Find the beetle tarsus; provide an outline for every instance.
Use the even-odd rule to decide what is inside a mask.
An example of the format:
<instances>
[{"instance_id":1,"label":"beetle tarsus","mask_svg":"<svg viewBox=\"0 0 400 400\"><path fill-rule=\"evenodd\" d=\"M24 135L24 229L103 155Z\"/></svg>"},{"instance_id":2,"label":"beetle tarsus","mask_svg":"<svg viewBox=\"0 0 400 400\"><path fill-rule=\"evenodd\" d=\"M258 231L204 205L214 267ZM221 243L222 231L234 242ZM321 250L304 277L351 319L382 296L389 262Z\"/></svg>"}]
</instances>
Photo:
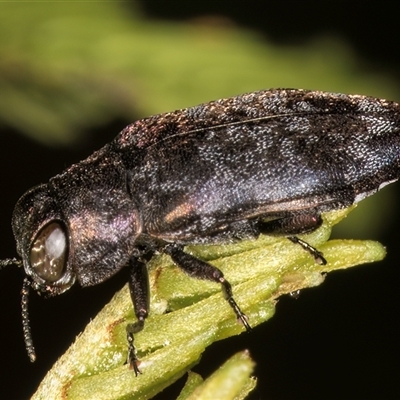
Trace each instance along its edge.
<instances>
[{"instance_id":1,"label":"beetle tarsus","mask_svg":"<svg viewBox=\"0 0 400 400\"><path fill-rule=\"evenodd\" d=\"M228 302L231 307L234 311L236 315L238 320L243 324L247 332L253 331L252 330L252 329L248 321L248 320L247 316L243 313L237 304L233 297L231 284L222 276L219 280L221 284L223 289L224 297Z\"/></svg>"},{"instance_id":2,"label":"beetle tarsus","mask_svg":"<svg viewBox=\"0 0 400 400\"><path fill-rule=\"evenodd\" d=\"M292 242L296 244L298 244L305 250L311 254L319 265L326 265L327 263L326 259L324 258L323 253L319 251L315 248L303 240L295 236L291 236L287 238Z\"/></svg>"},{"instance_id":3,"label":"beetle tarsus","mask_svg":"<svg viewBox=\"0 0 400 400\"><path fill-rule=\"evenodd\" d=\"M129 264L130 270L129 288L132 301L134 306L135 314L137 318L137 322L127 325L126 329L128 344L128 363L130 368L134 370L136 376L142 372L138 369L139 361L136 354L136 350L134 344L134 334L143 330L145 321L148 315L149 303L149 289L148 274L145 262L139 260L139 257L132 257Z\"/></svg>"},{"instance_id":4,"label":"beetle tarsus","mask_svg":"<svg viewBox=\"0 0 400 400\"><path fill-rule=\"evenodd\" d=\"M128 324L126 328L127 333L128 347L128 354L127 363L129 364L129 368L133 370L137 377L141 372L138 366L140 362L137 357L135 348L134 343L134 338L133 334L138 332L143 329L144 323L144 319L133 324Z\"/></svg>"},{"instance_id":5,"label":"beetle tarsus","mask_svg":"<svg viewBox=\"0 0 400 400\"><path fill-rule=\"evenodd\" d=\"M168 244L163 250L167 254L168 254L178 267L190 276L194 278L213 281L222 285L224 297L230 305L238 319L243 323L247 331L252 331L246 316L239 307L233 297L231 284L225 279L222 271L208 263L198 259L191 255L184 252L182 246L172 244Z\"/></svg>"}]
</instances>

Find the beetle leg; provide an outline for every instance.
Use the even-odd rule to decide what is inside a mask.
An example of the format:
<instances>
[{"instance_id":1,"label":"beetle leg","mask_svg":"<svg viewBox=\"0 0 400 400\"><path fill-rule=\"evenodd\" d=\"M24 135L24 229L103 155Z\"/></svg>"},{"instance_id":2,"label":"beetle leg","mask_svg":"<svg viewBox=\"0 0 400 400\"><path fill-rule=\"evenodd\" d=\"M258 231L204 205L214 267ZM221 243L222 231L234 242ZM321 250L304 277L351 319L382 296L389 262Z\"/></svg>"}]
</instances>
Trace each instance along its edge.
<instances>
[{"instance_id":1,"label":"beetle leg","mask_svg":"<svg viewBox=\"0 0 400 400\"><path fill-rule=\"evenodd\" d=\"M225 279L223 273L217 268L208 263L198 259L189 254L185 253L182 246L180 246L173 244L168 244L163 250L164 253L168 254L177 266L182 269L185 273L194 278L213 281L221 284L224 297L226 299L238 318L243 324L247 331L252 331L246 316L239 307L233 297L231 284Z\"/></svg>"},{"instance_id":2,"label":"beetle leg","mask_svg":"<svg viewBox=\"0 0 400 400\"><path fill-rule=\"evenodd\" d=\"M320 214L313 211L310 212L286 213L282 216L269 221L260 220L257 224L260 233L272 235L293 235L313 231L320 227L323 221Z\"/></svg>"},{"instance_id":3,"label":"beetle leg","mask_svg":"<svg viewBox=\"0 0 400 400\"><path fill-rule=\"evenodd\" d=\"M134 334L142 330L144 326L144 322L148 315L149 305L149 283L148 274L146 266L146 263L140 260L136 257L132 257L129 263L130 269L129 289L134 308L135 314L138 320L134 323L128 324L126 328L128 344L128 361L130 368L134 370L136 376L141 373L138 367L139 361L136 355L136 350L134 344Z\"/></svg>"},{"instance_id":4,"label":"beetle leg","mask_svg":"<svg viewBox=\"0 0 400 400\"><path fill-rule=\"evenodd\" d=\"M322 253L306 242L296 236L292 236L293 234L304 233L316 230L323 222L320 214L313 212L306 213L298 213L288 214L284 217L269 221L259 221L257 224L260 233L272 235L276 234L289 235L287 238L292 242L298 244L312 255L317 263L321 265L326 265L327 262Z\"/></svg>"},{"instance_id":5,"label":"beetle leg","mask_svg":"<svg viewBox=\"0 0 400 400\"><path fill-rule=\"evenodd\" d=\"M310 253L314 258L316 262L320 265L326 265L327 263L326 259L324 258L323 253L319 251L315 248L303 240L295 236L289 236L288 239L294 243L295 243L299 244L302 248Z\"/></svg>"}]
</instances>

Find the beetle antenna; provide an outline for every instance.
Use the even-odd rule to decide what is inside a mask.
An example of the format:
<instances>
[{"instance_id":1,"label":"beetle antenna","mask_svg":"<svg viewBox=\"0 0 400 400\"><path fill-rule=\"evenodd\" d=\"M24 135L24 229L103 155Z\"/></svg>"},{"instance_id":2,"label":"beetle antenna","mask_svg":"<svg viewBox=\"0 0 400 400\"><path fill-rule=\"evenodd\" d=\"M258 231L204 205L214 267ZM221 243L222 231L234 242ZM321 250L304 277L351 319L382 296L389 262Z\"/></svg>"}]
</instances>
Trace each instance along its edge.
<instances>
[{"instance_id":1,"label":"beetle antenna","mask_svg":"<svg viewBox=\"0 0 400 400\"><path fill-rule=\"evenodd\" d=\"M30 287L31 283L29 279L25 277L23 283L21 294L22 296L21 300L22 316L23 334L26 348L30 361L33 362L36 360L36 355L35 350L33 344L30 324L28 308L29 292Z\"/></svg>"},{"instance_id":2,"label":"beetle antenna","mask_svg":"<svg viewBox=\"0 0 400 400\"><path fill-rule=\"evenodd\" d=\"M20 260L16 258L12 258L8 259L0 260L0 270L11 265L16 265L17 267L21 267L22 265L22 260Z\"/></svg>"},{"instance_id":3,"label":"beetle antenna","mask_svg":"<svg viewBox=\"0 0 400 400\"><path fill-rule=\"evenodd\" d=\"M21 293L22 299L21 297L22 319L23 331L24 339L27 351L29 357L31 362L35 362L36 358L35 350L33 344L30 325L28 307L28 301L29 291L31 284L28 278L24 278L23 285ZM15 258L6 259L0 260L0 270L11 265L15 265L20 268L23 265L22 260Z\"/></svg>"}]
</instances>

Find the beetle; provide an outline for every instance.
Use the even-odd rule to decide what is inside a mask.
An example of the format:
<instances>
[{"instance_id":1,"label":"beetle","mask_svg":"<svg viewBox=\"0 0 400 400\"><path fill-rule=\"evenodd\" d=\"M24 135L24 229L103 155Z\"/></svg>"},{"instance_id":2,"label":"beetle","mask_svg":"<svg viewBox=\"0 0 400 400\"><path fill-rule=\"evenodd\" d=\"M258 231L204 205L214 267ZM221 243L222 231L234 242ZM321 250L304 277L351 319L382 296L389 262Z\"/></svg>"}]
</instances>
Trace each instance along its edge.
<instances>
[{"instance_id":1,"label":"beetle","mask_svg":"<svg viewBox=\"0 0 400 400\"><path fill-rule=\"evenodd\" d=\"M156 253L168 254L175 264L192 277L221 283L224 296L246 329L251 330L248 320L233 298L231 285L219 269L185 252L184 246L196 244L220 244L255 239L261 234L282 235L303 247L321 264L327 263L321 253L295 235L316 230L322 224L321 213L350 206L398 179L400 175L400 105L393 102L364 96L291 89L274 89L245 94L139 120L125 128L116 138L91 156L25 193L17 202L12 217L12 226L20 259L13 258L0 261L0 268L10 265L23 266L26 274L22 291L22 315L25 343L31 362L36 359L28 317L28 295L30 287L49 296L61 294L77 281L84 287L102 283L125 266L130 269L129 287L137 321L127 325L128 362L136 375L140 372L134 344L134 334L143 329L149 308L149 291L146 264Z\"/></svg>"}]
</instances>

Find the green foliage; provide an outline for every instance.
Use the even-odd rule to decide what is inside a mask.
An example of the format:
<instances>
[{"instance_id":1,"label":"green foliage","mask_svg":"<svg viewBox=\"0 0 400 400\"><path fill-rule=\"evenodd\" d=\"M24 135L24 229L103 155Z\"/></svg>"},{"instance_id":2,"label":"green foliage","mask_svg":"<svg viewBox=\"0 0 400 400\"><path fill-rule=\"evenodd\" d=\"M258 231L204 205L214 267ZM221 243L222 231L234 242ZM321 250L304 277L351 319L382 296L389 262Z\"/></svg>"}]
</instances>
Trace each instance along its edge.
<instances>
[{"instance_id":1,"label":"green foliage","mask_svg":"<svg viewBox=\"0 0 400 400\"><path fill-rule=\"evenodd\" d=\"M176 400L202 400L213 399L236 400L245 399L250 392L255 388L256 380L249 375L253 372L254 364L246 351L240 353L236 354L220 367L220 369L210 376L207 380L203 382L200 376L191 372L188 376L188 380L178 399Z\"/></svg>"},{"instance_id":2,"label":"green foliage","mask_svg":"<svg viewBox=\"0 0 400 400\"><path fill-rule=\"evenodd\" d=\"M169 23L143 19L132 3L116 2L12 2L0 5L0 121L47 144L66 144L77 138L85 128L98 126L118 117L131 121L136 116L144 116L197 104L214 99L272 87L291 87L366 94L392 98L396 97L395 86L386 76L365 72L352 51L341 41L332 37L320 37L302 45L280 47L251 31L238 28L221 19L205 19L188 23Z\"/></svg>"},{"instance_id":3,"label":"green foliage","mask_svg":"<svg viewBox=\"0 0 400 400\"><path fill-rule=\"evenodd\" d=\"M144 330L135 336L142 374L137 377L125 364L127 349L125 326L134 320L133 312L128 288L124 287L87 327L72 346L59 360L44 379L33 399L63 398L66 394L70 400L77 399L148 399L181 377L197 363L206 347L215 341L242 333L244 329L223 297L219 285L188 277L173 265L168 257L157 257L151 264L151 313ZM378 243L369 241L335 240L328 241L332 225L347 215L349 209L325 214L323 226L311 234L303 236L305 240L322 251L328 262L327 266L321 266L304 250L286 239L263 236L256 241L245 241L234 245L194 247L188 250L221 269L232 284L235 299L247 316L253 328L273 316L277 299L281 295L323 283L325 272L383 259L386 250ZM197 399L221 398L228 399L243 398L255 384L250 377L253 365L247 354L240 354L232 359L203 384L198 377L192 375L180 398ZM220 393L226 393L226 397L218 397ZM242 389L243 396L237 398Z\"/></svg>"}]
</instances>

